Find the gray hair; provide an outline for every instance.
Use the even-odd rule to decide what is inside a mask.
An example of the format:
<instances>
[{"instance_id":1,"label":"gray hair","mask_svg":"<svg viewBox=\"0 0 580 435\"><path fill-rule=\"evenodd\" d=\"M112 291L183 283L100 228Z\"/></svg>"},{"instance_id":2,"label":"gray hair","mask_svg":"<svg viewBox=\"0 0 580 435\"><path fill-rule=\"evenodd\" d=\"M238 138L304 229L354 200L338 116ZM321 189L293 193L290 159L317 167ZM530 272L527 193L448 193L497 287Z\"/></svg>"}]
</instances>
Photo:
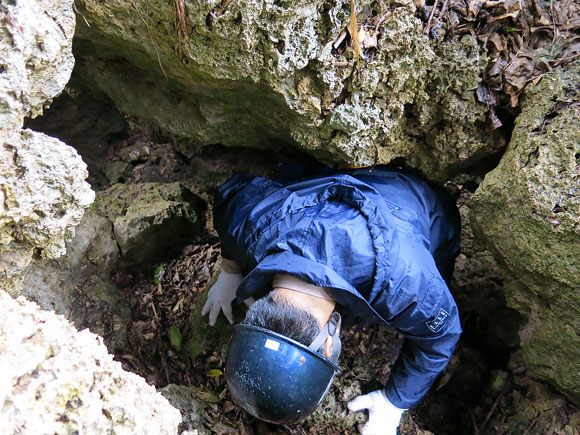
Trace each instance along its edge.
<instances>
[{"instance_id":1,"label":"gray hair","mask_svg":"<svg viewBox=\"0 0 580 435\"><path fill-rule=\"evenodd\" d=\"M245 319L242 323L256 326L276 332L303 344L309 346L320 331L320 327L318 321L312 314L305 310L292 305L282 298L274 301L272 291L266 296L259 299L253 304L247 312Z\"/></svg>"}]
</instances>

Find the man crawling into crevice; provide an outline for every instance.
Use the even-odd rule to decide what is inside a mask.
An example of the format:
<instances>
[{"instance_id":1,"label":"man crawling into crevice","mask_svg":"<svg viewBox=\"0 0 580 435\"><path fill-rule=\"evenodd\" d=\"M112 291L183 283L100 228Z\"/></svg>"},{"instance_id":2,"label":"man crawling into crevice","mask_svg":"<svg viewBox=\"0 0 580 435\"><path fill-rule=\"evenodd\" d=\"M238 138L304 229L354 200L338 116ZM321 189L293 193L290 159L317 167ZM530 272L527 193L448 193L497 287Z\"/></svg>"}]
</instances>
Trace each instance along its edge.
<instances>
[{"instance_id":1,"label":"man crawling into crevice","mask_svg":"<svg viewBox=\"0 0 580 435\"><path fill-rule=\"evenodd\" d=\"M245 321L235 326L226 364L226 377L231 394L238 405L257 418L274 423L294 423L310 415L322 401L339 369L341 324L384 322L400 331L404 337L402 349L384 389L357 397L348 404L351 411L369 410L369 421L360 428L361 434L396 434L403 412L417 405L449 361L461 332L457 306L447 286L459 251L460 218L454 203L444 191L398 169L381 167L335 171L323 166L309 167L288 164L281 166L272 179L246 174L236 174L218 190L214 207L214 222L222 244L222 269L203 309L213 326L220 311L233 323L231 303L236 299L249 306Z\"/></svg>"}]
</instances>

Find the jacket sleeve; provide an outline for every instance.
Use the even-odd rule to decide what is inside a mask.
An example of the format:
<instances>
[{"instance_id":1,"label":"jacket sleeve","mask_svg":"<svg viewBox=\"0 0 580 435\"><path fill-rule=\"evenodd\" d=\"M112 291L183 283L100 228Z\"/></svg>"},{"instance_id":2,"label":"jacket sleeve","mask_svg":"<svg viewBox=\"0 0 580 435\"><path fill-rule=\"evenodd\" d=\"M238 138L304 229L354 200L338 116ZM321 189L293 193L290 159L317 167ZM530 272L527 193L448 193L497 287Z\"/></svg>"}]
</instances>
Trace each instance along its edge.
<instances>
[{"instance_id":1,"label":"jacket sleeve","mask_svg":"<svg viewBox=\"0 0 580 435\"><path fill-rule=\"evenodd\" d=\"M461 333L460 321L456 304L448 288L436 267L433 258L426 250L415 247L413 264L407 267L408 276L401 280L397 295L415 295L414 300L395 316L390 323L404 335L404 341L400 354L392 369L390 378L385 388L386 397L396 406L402 409L412 408L417 405L449 362Z\"/></svg>"}]
</instances>

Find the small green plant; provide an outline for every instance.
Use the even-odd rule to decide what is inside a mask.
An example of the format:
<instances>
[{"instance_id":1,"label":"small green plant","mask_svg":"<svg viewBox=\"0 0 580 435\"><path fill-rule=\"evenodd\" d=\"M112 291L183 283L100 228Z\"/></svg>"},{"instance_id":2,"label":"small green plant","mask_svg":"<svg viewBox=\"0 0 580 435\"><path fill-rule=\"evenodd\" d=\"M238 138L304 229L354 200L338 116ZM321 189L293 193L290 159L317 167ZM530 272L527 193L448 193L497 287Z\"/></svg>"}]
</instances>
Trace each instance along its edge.
<instances>
[{"instance_id":1,"label":"small green plant","mask_svg":"<svg viewBox=\"0 0 580 435\"><path fill-rule=\"evenodd\" d=\"M179 328L174 325L172 325L169 329L169 336L170 342L173 347L176 351L180 352L182 349L183 338Z\"/></svg>"},{"instance_id":2,"label":"small green plant","mask_svg":"<svg viewBox=\"0 0 580 435\"><path fill-rule=\"evenodd\" d=\"M154 283L157 285L159 285L162 278L164 274L164 270L162 266L159 266L155 269L154 274Z\"/></svg>"}]
</instances>

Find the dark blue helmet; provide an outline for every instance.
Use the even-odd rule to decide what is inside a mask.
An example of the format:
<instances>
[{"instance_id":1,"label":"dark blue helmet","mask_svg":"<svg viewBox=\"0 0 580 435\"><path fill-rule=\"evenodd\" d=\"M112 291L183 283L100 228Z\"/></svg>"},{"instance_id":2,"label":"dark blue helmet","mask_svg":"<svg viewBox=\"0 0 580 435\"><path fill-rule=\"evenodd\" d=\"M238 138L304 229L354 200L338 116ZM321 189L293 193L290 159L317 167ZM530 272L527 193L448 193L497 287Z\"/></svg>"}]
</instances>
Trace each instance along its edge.
<instances>
[{"instance_id":1,"label":"dark blue helmet","mask_svg":"<svg viewBox=\"0 0 580 435\"><path fill-rule=\"evenodd\" d=\"M290 424L295 423L309 416L320 404L329 390L334 376L340 372L339 367L331 360L309 347L278 333L254 325L240 324L235 326L226 361L225 375L231 395L236 403L250 414L262 420L277 424ZM335 350L331 358L336 361L340 352L340 341L337 337L341 318L335 312L328 323L312 344L318 349L328 335L333 335L335 339ZM333 324L332 319L338 322Z\"/></svg>"}]
</instances>

